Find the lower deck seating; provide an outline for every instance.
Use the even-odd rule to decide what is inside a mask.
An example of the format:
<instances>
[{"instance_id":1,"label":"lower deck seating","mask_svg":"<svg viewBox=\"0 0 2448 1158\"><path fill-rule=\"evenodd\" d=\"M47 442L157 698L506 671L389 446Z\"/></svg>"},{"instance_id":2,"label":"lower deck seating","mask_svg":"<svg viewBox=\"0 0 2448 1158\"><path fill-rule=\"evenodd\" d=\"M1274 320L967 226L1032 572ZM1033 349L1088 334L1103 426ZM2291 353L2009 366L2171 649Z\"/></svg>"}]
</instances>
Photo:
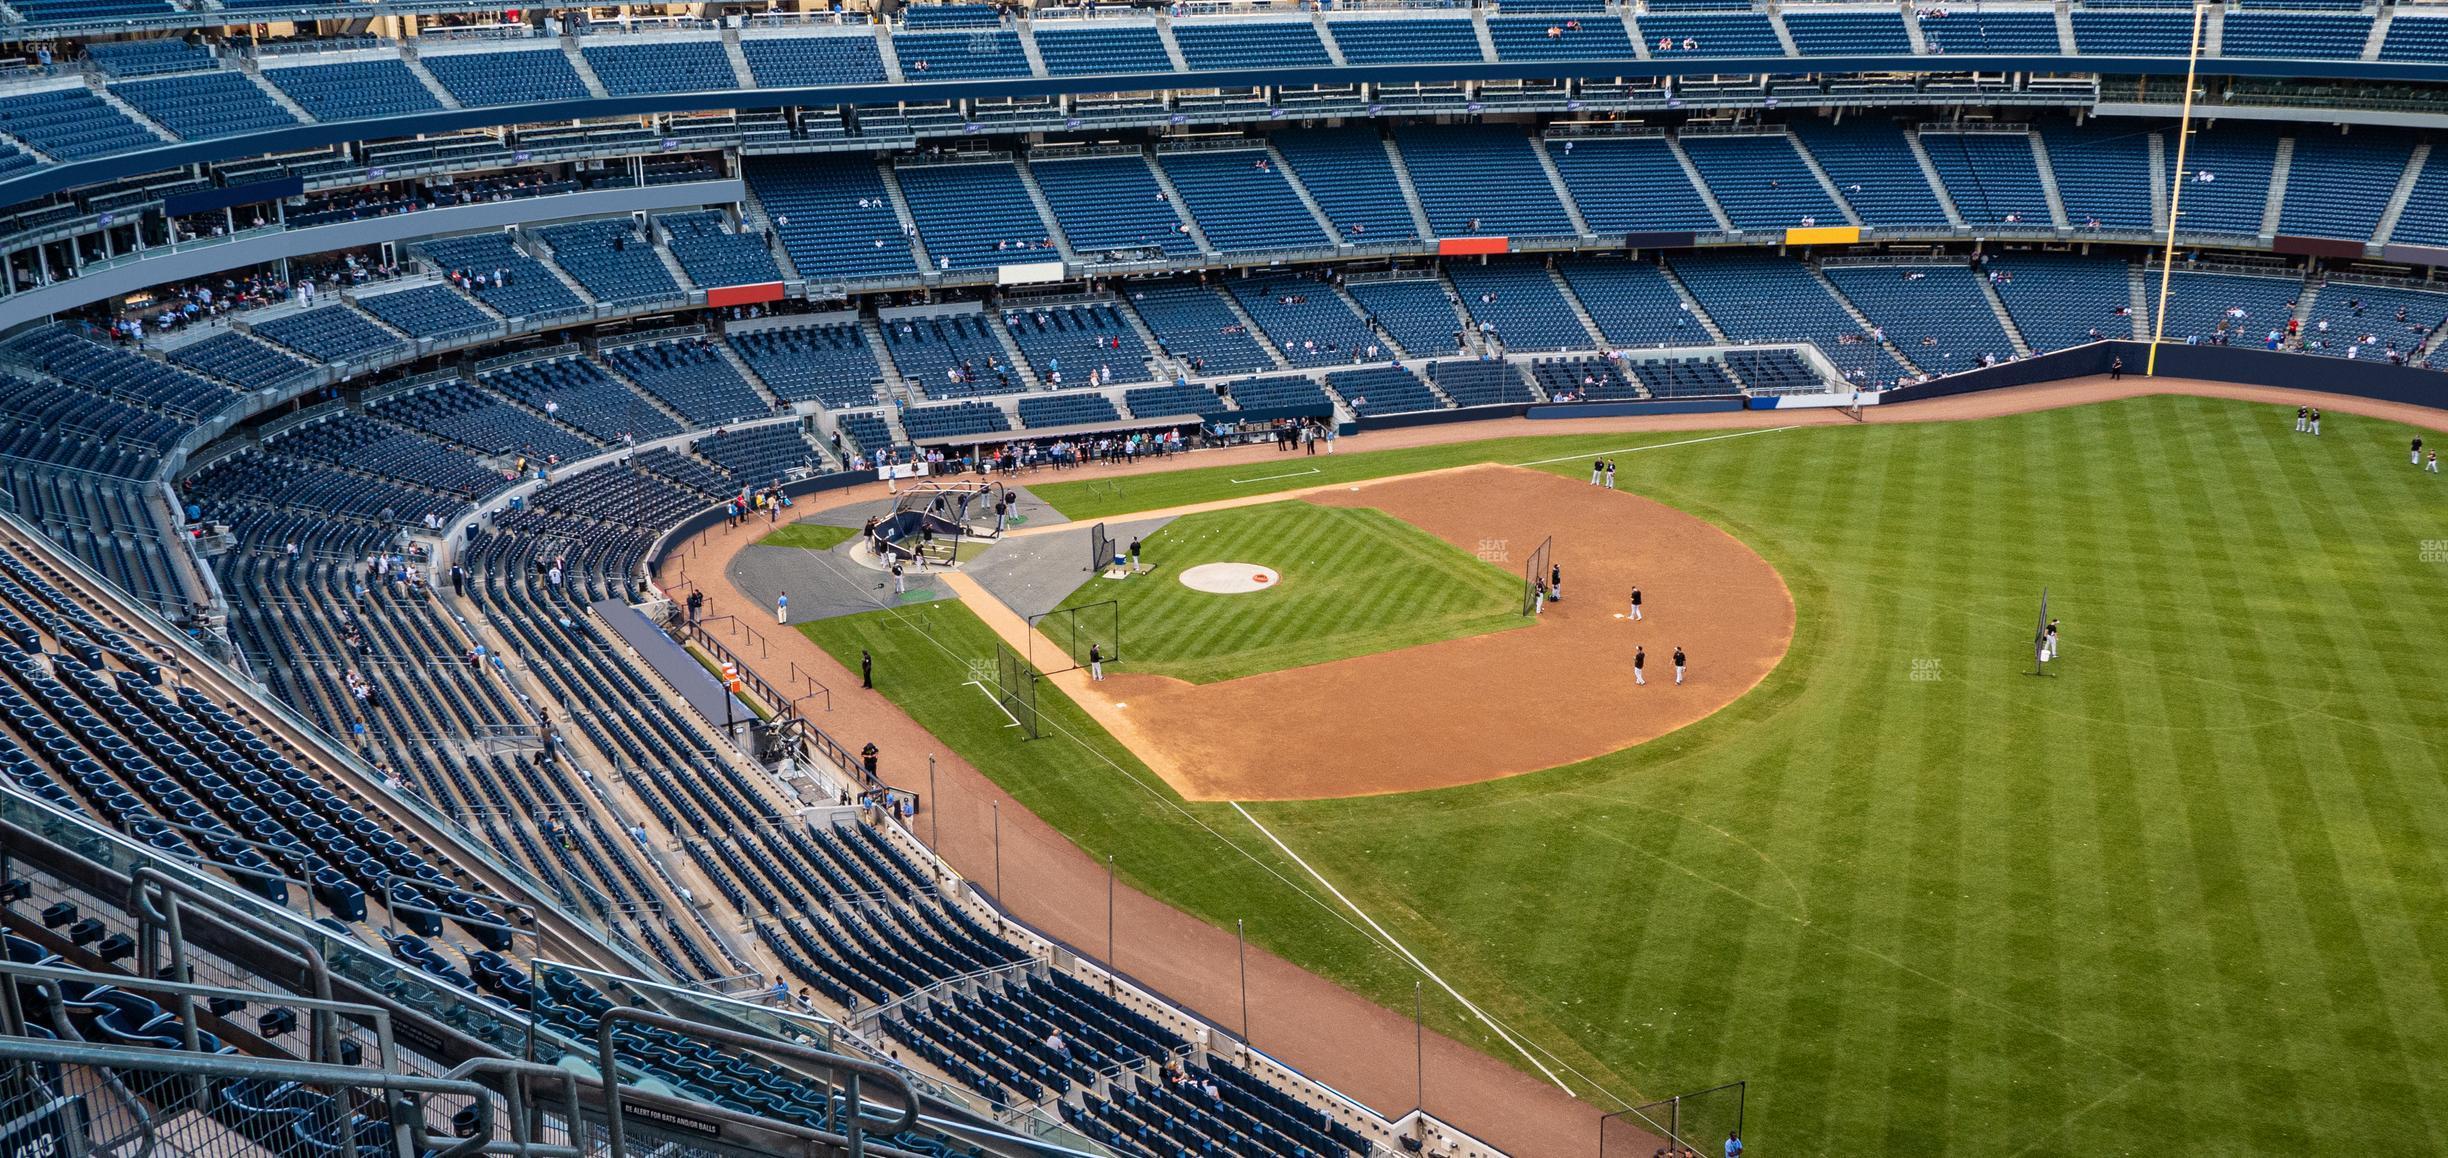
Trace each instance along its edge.
<instances>
[{"instance_id":1,"label":"lower deck seating","mask_svg":"<svg viewBox=\"0 0 2448 1158\"><path fill-rule=\"evenodd\" d=\"M1507 362L1491 359L1458 359L1429 363L1427 367L1429 380L1459 407L1531 403L1537 399L1515 368Z\"/></svg>"},{"instance_id":2,"label":"lower deck seating","mask_svg":"<svg viewBox=\"0 0 2448 1158\"><path fill-rule=\"evenodd\" d=\"M1445 404L1412 372L1397 365L1334 371L1327 375L1327 383L1355 415L1370 416L1441 409Z\"/></svg>"}]
</instances>

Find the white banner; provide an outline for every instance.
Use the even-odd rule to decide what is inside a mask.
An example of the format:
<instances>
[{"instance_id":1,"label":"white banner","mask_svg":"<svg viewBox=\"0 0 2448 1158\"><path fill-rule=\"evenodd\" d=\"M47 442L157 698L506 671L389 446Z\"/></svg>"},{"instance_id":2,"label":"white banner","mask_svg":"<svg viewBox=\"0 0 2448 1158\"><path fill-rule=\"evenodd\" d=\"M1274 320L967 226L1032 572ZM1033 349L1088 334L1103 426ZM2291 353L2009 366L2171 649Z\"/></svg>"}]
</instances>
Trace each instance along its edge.
<instances>
[{"instance_id":1,"label":"white banner","mask_svg":"<svg viewBox=\"0 0 2448 1158\"><path fill-rule=\"evenodd\" d=\"M1057 261L1001 265L997 267L997 282L1001 285L1033 284L1063 281L1065 274L1064 262Z\"/></svg>"},{"instance_id":2,"label":"white banner","mask_svg":"<svg viewBox=\"0 0 2448 1158\"><path fill-rule=\"evenodd\" d=\"M928 463L920 461L886 465L879 468L877 473L880 481L925 477L928 473Z\"/></svg>"},{"instance_id":3,"label":"white banner","mask_svg":"<svg viewBox=\"0 0 2448 1158\"><path fill-rule=\"evenodd\" d=\"M1881 397L1879 392L1865 389L1858 391L1843 391L1819 394L1781 395L1774 396L1773 409L1779 409L1844 407L1879 404Z\"/></svg>"}]
</instances>

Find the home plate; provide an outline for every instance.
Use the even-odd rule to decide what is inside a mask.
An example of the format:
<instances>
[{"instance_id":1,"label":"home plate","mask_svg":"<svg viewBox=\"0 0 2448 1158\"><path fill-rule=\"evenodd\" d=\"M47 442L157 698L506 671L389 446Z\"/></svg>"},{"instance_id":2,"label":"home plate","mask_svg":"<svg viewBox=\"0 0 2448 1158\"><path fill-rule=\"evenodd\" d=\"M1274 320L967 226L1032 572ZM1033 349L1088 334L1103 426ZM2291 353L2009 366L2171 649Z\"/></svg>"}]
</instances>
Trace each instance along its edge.
<instances>
[{"instance_id":1,"label":"home plate","mask_svg":"<svg viewBox=\"0 0 2448 1158\"><path fill-rule=\"evenodd\" d=\"M1196 591L1220 594L1240 594L1268 589L1279 582L1279 575L1274 570L1257 565L1228 562L1200 564L1185 570L1178 575L1180 582Z\"/></svg>"}]
</instances>

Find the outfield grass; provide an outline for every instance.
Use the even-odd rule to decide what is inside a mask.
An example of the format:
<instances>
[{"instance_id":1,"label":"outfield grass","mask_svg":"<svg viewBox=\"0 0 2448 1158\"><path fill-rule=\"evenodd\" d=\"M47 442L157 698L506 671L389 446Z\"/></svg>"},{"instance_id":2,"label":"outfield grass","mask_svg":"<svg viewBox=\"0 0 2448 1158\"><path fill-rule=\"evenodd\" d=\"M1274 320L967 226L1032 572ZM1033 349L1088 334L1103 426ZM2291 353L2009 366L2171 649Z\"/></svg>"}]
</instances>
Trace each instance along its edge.
<instances>
[{"instance_id":1,"label":"outfield grass","mask_svg":"<svg viewBox=\"0 0 2448 1158\"><path fill-rule=\"evenodd\" d=\"M1188 516L1173 521L1144 541L1143 559L1156 570L1122 580L1093 579L1061 603L1062 609L1118 602L1126 671L1164 675L1195 682L1211 682L1523 626L1521 577L1461 552L1439 539L1381 511L1289 501ZM1184 569L1210 562L1243 562L1276 569L1280 581L1266 590L1239 595L1197 592L1177 581ZM1057 643L1085 654L1090 634L1056 631Z\"/></svg>"},{"instance_id":2,"label":"outfield grass","mask_svg":"<svg viewBox=\"0 0 2448 1158\"><path fill-rule=\"evenodd\" d=\"M786 525L757 541L759 546L794 547L816 550L828 550L849 540L857 534L856 528L834 526L808 522L798 522Z\"/></svg>"},{"instance_id":3,"label":"outfield grass","mask_svg":"<svg viewBox=\"0 0 2448 1158\"><path fill-rule=\"evenodd\" d=\"M1622 484L1719 523L1780 567L1799 605L1793 651L1758 689L1715 717L1657 742L1564 769L1446 792L1250 809L1456 985L1567 1066L1575 1087L1632 1100L1747 1077L1754 1152L1860 1154L2448 1152L2448 765L2448 484L2405 465L2407 428L2340 415L2322 439L2297 436L2281 407L2156 397L1965 424L1816 427L1624 455ZM1238 895L1196 872L1136 874L1143 886L1213 920L1249 915L1254 938L1407 1011L1409 980L1280 886ZM1094 851L1157 865L1183 827L1106 816L1121 781L1092 767L1047 789L977 736L980 766L1047 801L1048 817ZM1519 461L1581 449L1560 441L1336 456L1382 475L1476 459ZM1134 507L1237 494L1226 471L1129 480ZM2022 674L2041 585L2065 622L2064 657L2046 680ZM1439 1025L1506 1053L1451 1008L1430 1007Z\"/></svg>"}]
</instances>

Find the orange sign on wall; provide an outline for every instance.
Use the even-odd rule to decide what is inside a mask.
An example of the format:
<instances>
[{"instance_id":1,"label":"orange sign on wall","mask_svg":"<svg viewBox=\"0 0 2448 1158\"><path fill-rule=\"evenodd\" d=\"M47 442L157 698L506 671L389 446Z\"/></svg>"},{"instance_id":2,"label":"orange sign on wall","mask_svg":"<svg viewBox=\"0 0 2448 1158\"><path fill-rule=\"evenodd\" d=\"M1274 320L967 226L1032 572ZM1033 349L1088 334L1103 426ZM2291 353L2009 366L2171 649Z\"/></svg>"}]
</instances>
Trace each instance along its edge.
<instances>
[{"instance_id":1,"label":"orange sign on wall","mask_svg":"<svg viewBox=\"0 0 2448 1158\"><path fill-rule=\"evenodd\" d=\"M1472 255L1503 254L1510 251L1509 237L1493 237L1444 238L1439 240L1438 251L1441 255Z\"/></svg>"},{"instance_id":2,"label":"orange sign on wall","mask_svg":"<svg viewBox=\"0 0 2448 1158\"><path fill-rule=\"evenodd\" d=\"M707 290L707 306L714 307L750 304L781 300L785 295L784 283L779 282L753 284L713 288Z\"/></svg>"}]
</instances>

